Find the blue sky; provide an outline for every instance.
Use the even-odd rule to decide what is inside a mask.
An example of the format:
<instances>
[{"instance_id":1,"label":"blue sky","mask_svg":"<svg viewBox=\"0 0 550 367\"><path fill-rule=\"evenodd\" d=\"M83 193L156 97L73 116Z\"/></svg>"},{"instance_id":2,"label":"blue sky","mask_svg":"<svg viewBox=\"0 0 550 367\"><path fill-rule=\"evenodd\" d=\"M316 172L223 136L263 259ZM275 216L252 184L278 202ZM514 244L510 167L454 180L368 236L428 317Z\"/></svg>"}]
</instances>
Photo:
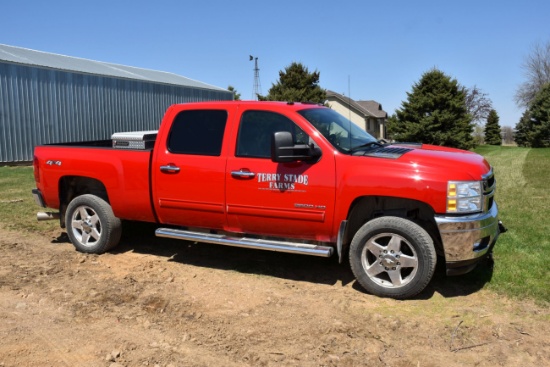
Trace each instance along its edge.
<instances>
[{"instance_id":1,"label":"blue sky","mask_svg":"<svg viewBox=\"0 0 550 367\"><path fill-rule=\"evenodd\" d=\"M388 1L259 1L161 1L52 1L0 0L0 43L43 51L175 73L224 88L232 84L244 99L252 99L254 76L254 63L249 60L249 55L258 56L262 91L264 95L278 79L278 73L292 62L301 62L312 71L320 71L320 87L347 95L356 100L377 100L390 115L408 98L406 94L425 72L436 67L468 87L477 86L490 97L499 116L501 126L515 126L523 112L514 102L515 91L524 78L523 61L535 44L550 42L550 0L536 0Z\"/></svg>"}]
</instances>

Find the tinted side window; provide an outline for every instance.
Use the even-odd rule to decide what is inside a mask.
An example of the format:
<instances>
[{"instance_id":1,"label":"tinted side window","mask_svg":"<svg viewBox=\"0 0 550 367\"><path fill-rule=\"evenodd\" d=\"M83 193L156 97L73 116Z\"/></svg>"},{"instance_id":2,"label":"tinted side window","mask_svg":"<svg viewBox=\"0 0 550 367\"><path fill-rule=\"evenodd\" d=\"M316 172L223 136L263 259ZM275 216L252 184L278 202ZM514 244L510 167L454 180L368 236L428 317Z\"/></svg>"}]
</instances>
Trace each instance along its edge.
<instances>
[{"instance_id":1,"label":"tinted side window","mask_svg":"<svg viewBox=\"0 0 550 367\"><path fill-rule=\"evenodd\" d=\"M168 140L168 150L173 153L199 155L220 156L221 152L225 127L227 119L227 112L223 110L191 110L189 111L183 111L177 115L172 125Z\"/></svg>"},{"instance_id":2,"label":"tinted side window","mask_svg":"<svg viewBox=\"0 0 550 367\"><path fill-rule=\"evenodd\" d=\"M294 143L303 142L307 143L308 139L306 134L292 121L286 117L277 113L266 111L246 111L242 116L240 124L237 142L236 156L246 157L271 158L271 140L274 132L285 131L291 132L294 138Z\"/></svg>"}]
</instances>

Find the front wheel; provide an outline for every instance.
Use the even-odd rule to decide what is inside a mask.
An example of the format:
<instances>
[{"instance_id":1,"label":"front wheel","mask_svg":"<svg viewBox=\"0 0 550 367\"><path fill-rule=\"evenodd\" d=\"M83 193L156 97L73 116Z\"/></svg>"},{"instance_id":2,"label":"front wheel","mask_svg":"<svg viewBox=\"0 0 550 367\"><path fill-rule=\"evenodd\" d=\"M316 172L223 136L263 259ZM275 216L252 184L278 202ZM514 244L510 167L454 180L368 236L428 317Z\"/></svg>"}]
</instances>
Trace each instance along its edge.
<instances>
[{"instance_id":1,"label":"front wheel","mask_svg":"<svg viewBox=\"0 0 550 367\"><path fill-rule=\"evenodd\" d=\"M86 194L74 198L68 205L65 218L66 222L68 235L71 241L77 250L81 252L99 254L107 251L117 245L121 236L121 220L115 216L110 205L104 200L94 195Z\"/></svg>"},{"instance_id":2,"label":"front wheel","mask_svg":"<svg viewBox=\"0 0 550 367\"><path fill-rule=\"evenodd\" d=\"M407 219L396 217L381 217L372 220L363 225L354 236L350 246L350 262L352 270L357 280L368 292L378 296L399 299L405 299L415 296L425 288L432 278L436 264L436 254L432 238L424 229L417 224Z\"/></svg>"}]
</instances>

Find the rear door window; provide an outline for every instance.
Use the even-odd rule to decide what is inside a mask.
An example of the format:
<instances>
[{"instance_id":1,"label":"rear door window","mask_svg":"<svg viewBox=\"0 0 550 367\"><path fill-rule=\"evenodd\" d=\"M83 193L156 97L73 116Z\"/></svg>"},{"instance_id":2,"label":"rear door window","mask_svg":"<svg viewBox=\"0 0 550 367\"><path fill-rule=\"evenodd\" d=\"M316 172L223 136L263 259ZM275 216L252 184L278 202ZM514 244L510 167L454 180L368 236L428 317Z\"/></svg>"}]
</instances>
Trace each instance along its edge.
<instances>
[{"instance_id":1,"label":"rear door window","mask_svg":"<svg viewBox=\"0 0 550 367\"><path fill-rule=\"evenodd\" d=\"M228 113L224 110L189 110L180 112L176 117L172 125L168 140L168 149L171 153L180 154L215 156L220 156Z\"/></svg>"}]
</instances>

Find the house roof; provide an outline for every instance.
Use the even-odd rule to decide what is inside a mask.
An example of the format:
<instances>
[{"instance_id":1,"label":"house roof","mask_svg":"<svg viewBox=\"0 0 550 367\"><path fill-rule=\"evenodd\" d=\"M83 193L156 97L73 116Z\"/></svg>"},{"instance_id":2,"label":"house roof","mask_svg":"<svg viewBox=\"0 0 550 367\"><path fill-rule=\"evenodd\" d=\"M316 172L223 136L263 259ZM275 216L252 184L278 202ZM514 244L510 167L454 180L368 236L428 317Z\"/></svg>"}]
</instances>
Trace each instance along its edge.
<instances>
[{"instance_id":1,"label":"house roof","mask_svg":"<svg viewBox=\"0 0 550 367\"><path fill-rule=\"evenodd\" d=\"M387 118L387 112L382 109L382 105L379 103L373 100L370 100L366 101L357 101L357 103L361 106L362 106L367 110L374 116L378 118Z\"/></svg>"},{"instance_id":2,"label":"house roof","mask_svg":"<svg viewBox=\"0 0 550 367\"><path fill-rule=\"evenodd\" d=\"M333 98L339 100L343 105L348 105L364 115L366 117L387 118L387 112L384 111L381 104L377 102L372 100L366 101L355 101L348 97L342 95L330 90L326 90L327 98Z\"/></svg>"},{"instance_id":3,"label":"house roof","mask_svg":"<svg viewBox=\"0 0 550 367\"><path fill-rule=\"evenodd\" d=\"M214 90L226 91L226 89L211 85L171 73L122 65L115 64L68 56L0 44L0 61L5 61L13 63L80 73L90 74L158 83Z\"/></svg>"}]
</instances>

